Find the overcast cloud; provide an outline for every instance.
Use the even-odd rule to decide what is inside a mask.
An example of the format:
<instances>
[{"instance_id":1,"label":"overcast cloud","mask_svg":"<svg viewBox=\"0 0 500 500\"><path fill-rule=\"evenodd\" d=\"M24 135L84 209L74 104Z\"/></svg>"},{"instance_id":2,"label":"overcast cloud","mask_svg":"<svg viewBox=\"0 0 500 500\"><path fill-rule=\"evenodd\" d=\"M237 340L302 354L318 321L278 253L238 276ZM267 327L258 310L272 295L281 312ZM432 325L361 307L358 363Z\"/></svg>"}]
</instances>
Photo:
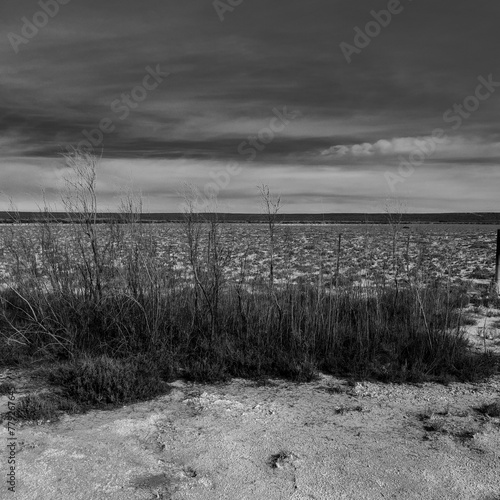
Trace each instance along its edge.
<instances>
[{"instance_id":1,"label":"overcast cloud","mask_svg":"<svg viewBox=\"0 0 500 500\"><path fill-rule=\"evenodd\" d=\"M142 191L150 211L178 211L182 182L192 182L202 188L230 163L243 167L219 193L220 206L229 211L259 211L256 184L265 183L283 195L287 212L382 212L385 197L405 197L409 211L498 211L500 178L500 69L498 53L500 4L494 0L401 0L402 11L348 62L340 44L354 44L355 31L373 19L371 12L388 8L388 0L245 0L220 20L211 0L65 0L43 28L26 43L20 41L25 18L31 21L42 5L33 0L1 0L0 11L0 190L15 199L20 209L36 209L40 188L55 196L62 182L64 163L59 154L89 136L97 139L99 125L106 124L99 147L103 148L99 188L104 205L111 207L121 186L127 183ZM442 129L444 135L407 178L390 186L386 174L398 175L399 164L421 146L430 145L435 129ZM475 96L482 77L490 85L482 87L481 99L465 99ZM140 102L129 96L138 85L151 90L134 91ZM272 140L261 131L275 125ZM252 146L260 131L264 139ZM455 105L468 105L460 111Z\"/></svg>"}]
</instances>

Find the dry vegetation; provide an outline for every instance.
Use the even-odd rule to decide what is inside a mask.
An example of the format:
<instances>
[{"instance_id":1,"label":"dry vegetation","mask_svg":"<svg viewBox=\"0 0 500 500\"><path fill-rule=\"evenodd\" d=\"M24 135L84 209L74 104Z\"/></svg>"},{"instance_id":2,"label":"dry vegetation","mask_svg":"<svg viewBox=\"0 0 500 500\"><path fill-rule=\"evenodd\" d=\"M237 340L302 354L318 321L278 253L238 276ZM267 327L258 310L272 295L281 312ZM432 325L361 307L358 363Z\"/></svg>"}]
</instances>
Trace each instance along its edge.
<instances>
[{"instance_id":1,"label":"dry vegetation","mask_svg":"<svg viewBox=\"0 0 500 500\"><path fill-rule=\"evenodd\" d=\"M50 408L67 409L145 399L164 389L161 381L178 377L205 382L238 377L278 376L298 381L312 380L319 371L351 377L370 377L386 381L472 380L489 375L497 369L497 360L489 353L471 353L464 335L462 310L472 299L486 306L498 300L492 292L493 236L473 228L405 228L395 216L386 227L320 226L280 226L280 201L263 185L260 193L267 219L267 225L227 225L215 217L208 220L196 211L196 191L186 195L185 223L174 225L145 225L137 222L142 202L129 193L121 202L122 219L106 225L97 223L96 157L75 151L66 156L74 175L67 180L68 192L62 199L73 224L55 224L46 209L46 221L33 225L14 223L2 226L3 254L1 305L1 364L18 364L31 360L52 361L47 378L61 389L57 399L38 401L31 399L20 406L23 417L52 414Z\"/></svg>"}]
</instances>

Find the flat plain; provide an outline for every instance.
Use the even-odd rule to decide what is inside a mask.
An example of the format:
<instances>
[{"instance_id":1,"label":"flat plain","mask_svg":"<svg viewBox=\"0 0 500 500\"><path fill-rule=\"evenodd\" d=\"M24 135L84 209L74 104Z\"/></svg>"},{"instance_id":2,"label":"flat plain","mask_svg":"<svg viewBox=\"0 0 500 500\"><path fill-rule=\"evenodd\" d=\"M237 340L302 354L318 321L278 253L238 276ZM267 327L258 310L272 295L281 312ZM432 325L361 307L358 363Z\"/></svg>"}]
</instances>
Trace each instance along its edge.
<instances>
[{"instance_id":1,"label":"flat plain","mask_svg":"<svg viewBox=\"0 0 500 500\"><path fill-rule=\"evenodd\" d=\"M117 406L111 410L94 409L82 414L63 413L56 421L21 422L17 425L18 499L104 499L298 499L433 499L496 500L500 498L500 416L498 411L499 375L472 382L459 381L398 383L352 377L340 377L320 372L315 379L300 383L270 376L253 379L234 378L213 384L182 379L169 380L167 393L150 400ZM475 225L286 225L277 225L273 249L275 287L308 286L327 294L335 289L360 287L364 290L411 283L433 283L441 288L460 286L471 298L463 312L469 320L462 328L473 352L500 354L500 311L491 300L497 226ZM223 287L246 284L252 291L268 278L270 256L268 229L265 224L223 224L218 248L226 251ZM20 266L31 266L29 274L50 288L42 247L43 225L1 225L0 230L4 248L1 270L4 287L9 287ZM188 283L192 280L183 224L153 224L140 226L155 272L173 277L172 283ZM5 368L2 375L13 383L17 400L29 395L42 395L49 390L35 369ZM51 231L59 242L71 242L69 225L53 225ZM127 264L118 251L110 261L120 290L120 271ZM0 414L6 410L7 394L0 397ZM17 261L9 250L9 243L16 242ZM59 255L78 255L71 245ZM2 439L6 438L7 427L1 426ZM97 230L109 235L104 224Z\"/></svg>"},{"instance_id":2,"label":"flat plain","mask_svg":"<svg viewBox=\"0 0 500 500\"><path fill-rule=\"evenodd\" d=\"M473 224L412 224L395 227L385 224L351 224L339 225L317 224L288 224L276 226L275 261L277 281L295 283L299 282L316 283L319 278L326 287L333 284L336 278L337 264L342 283L374 281L379 282L388 282L394 279L395 267L393 252L397 255L399 277L418 272L423 280L436 279L446 282L485 285L493 280L495 265L495 247L497 226ZM258 278L266 274L268 266L269 252L268 230L265 224L232 224L224 224L221 232L224 245L230 254L226 271L228 279L235 281L241 276L242 266L247 278ZM160 224L145 225L155 242L154 255L158 269L167 269L182 278L187 270L183 224ZM28 243L30 256L36 261L40 261L42 252L39 246L38 226L31 224L1 224L0 229L0 250L8 238L22 238ZM8 279L10 266L15 263L4 250L5 259L0 260L0 278ZM64 241L68 225L53 225L54 233Z\"/></svg>"}]
</instances>

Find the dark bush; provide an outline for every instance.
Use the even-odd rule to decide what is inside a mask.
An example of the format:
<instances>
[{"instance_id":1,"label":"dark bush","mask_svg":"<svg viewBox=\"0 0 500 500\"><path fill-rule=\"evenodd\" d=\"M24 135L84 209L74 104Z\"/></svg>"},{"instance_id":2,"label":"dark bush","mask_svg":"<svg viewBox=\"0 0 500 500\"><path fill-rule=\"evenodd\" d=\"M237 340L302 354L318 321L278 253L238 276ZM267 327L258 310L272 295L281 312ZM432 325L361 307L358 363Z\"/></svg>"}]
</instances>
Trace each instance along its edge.
<instances>
[{"instance_id":1,"label":"dark bush","mask_svg":"<svg viewBox=\"0 0 500 500\"><path fill-rule=\"evenodd\" d=\"M9 394L15 389L14 385L8 382L2 382L4 383L0 383L0 396Z\"/></svg>"},{"instance_id":2,"label":"dark bush","mask_svg":"<svg viewBox=\"0 0 500 500\"><path fill-rule=\"evenodd\" d=\"M155 397L166 390L164 382L159 378L157 366L142 354L141 356L124 359L114 359L107 356L93 357L87 356L75 361L60 366L49 375L49 381L53 384L61 386L66 396L82 406L116 405Z\"/></svg>"},{"instance_id":3,"label":"dark bush","mask_svg":"<svg viewBox=\"0 0 500 500\"><path fill-rule=\"evenodd\" d=\"M485 404L478 408L477 407L477 411L487 416L496 418L500 417L500 400L490 404Z\"/></svg>"},{"instance_id":4,"label":"dark bush","mask_svg":"<svg viewBox=\"0 0 500 500\"><path fill-rule=\"evenodd\" d=\"M22 421L48 421L46 420L54 421L59 418L59 408L58 401L47 394L35 395L30 394L19 399L16 403L12 412L12 416L16 419Z\"/></svg>"}]
</instances>

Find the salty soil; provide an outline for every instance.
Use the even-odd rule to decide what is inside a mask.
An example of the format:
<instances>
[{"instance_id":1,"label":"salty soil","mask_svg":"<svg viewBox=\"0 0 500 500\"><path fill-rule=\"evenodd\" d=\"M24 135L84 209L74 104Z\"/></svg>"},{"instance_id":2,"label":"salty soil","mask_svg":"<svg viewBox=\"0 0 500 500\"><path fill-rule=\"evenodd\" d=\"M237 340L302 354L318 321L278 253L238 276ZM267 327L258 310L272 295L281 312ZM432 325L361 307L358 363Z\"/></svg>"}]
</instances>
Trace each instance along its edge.
<instances>
[{"instance_id":1,"label":"salty soil","mask_svg":"<svg viewBox=\"0 0 500 500\"><path fill-rule=\"evenodd\" d=\"M349 386L339 380L324 376L318 382L297 385L281 381L269 381L264 385L238 380L224 386L204 386L175 383L171 393L155 400L108 412L100 411L64 418L60 423L18 427L17 474L17 493L11 497L22 499L229 499L471 499L492 500L500 498L500 420L482 414L474 409L495 400L500 390L500 378L476 385L466 384L407 386L385 385L365 382Z\"/></svg>"},{"instance_id":2,"label":"salty soil","mask_svg":"<svg viewBox=\"0 0 500 500\"><path fill-rule=\"evenodd\" d=\"M457 499L500 500L500 419L477 410L500 399L500 375L478 384L467 383L404 385L346 381L322 374L317 381L301 384L278 380L248 381L237 379L227 384L209 385L174 382L169 393L152 401L140 403L110 411L95 411L82 415L64 416L59 422L16 425L16 494L9 493L3 479L1 497L27 500L106 499L221 499L325 499ZM469 327L468 332L477 349L500 350L496 316L489 318L486 330L478 314L478 323ZM45 389L27 372L9 370L18 397ZM6 475L7 460L6 451L7 434L5 421L1 429L2 449L2 478ZM6 411L7 396L1 396L0 412Z\"/></svg>"},{"instance_id":3,"label":"salty soil","mask_svg":"<svg viewBox=\"0 0 500 500\"><path fill-rule=\"evenodd\" d=\"M277 225L275 239L274 270L277 283L297 283L302 282L318 284L318 280L325 286L332 286L336 279L337 266L342 283L361 282L368 279L377 282L393 282L395 269L392 248L396 244L398 276L401 280L408 273L420 278L440 278L444 282L463 283L474 290L488 285L494 277L496 226L460 224L417 224L394 227L379 224L347 225L301 225ZM248 280L265 276L269 267L268 258L269 242L268 227L264 224L226 224L221 231L221 248L230 250L231 258L224 270L226 279L231 283L240 283L243 274ZM51 268L44 258L40 243L44 238L41 227L30 225L0 225L0 254L5 245L5 257L0 263L0 280L8 282L20 258L26 269L36 269L37 280L43 274L42 267ZM156 224L141 228L155 241L155 248L151 257L157 272L162 272L181 281L191 280L185 246L185 228L179 224ZM59 242L69 242L71 234L71 225L55 225L51 228ZM79 253L73 248L69 255L78 260ZM64 254L51 258L64 262ZM104 231L102 242L112 237ZM119 258L114 264L120 269Z\"/></svg>"}]
</instances>

